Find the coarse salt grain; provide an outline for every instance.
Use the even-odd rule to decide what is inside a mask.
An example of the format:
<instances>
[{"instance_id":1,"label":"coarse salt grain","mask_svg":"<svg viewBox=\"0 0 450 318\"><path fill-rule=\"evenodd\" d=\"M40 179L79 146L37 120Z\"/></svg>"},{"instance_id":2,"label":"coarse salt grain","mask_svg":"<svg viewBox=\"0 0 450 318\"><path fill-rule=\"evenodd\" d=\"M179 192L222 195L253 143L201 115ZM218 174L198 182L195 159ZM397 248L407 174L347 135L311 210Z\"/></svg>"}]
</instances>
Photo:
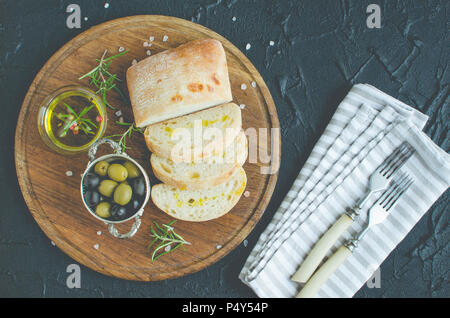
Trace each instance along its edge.
<instances>
[{"instance_id":1,"label":"coarse salt grain","mask_svg":"<svg viewBox=\"0 0 450 318\"><path fill-rule=\"evenodd\" d=\"M244 104L240 104L240 108L243 109L247 106Z\"/></svg>"},{"instance_id":2,"label":"coarse salt grain","mask_svg":"<svg viewBox=\"0 0 450 318\"><path fill-rule=\"evenodd\" d=\"M146 53L149 57L151 55L151 51L149 50L147 50Z\"/></svg>"},{"instance_id":3,"label":"coarse salt grain","mask_svg":"<svg viewBox=\"0 0 450 318\"><path fill-rule=\"evenodd\" d=\"M247 86L246 84L241 84L241 88L242 90L246 90Z\"/></svg>"},{"instance_id":4,"label":"coarse salt grain","mask_svg":"<svg viewBox=\"0 0 450 318\"><path fill-rule=\"evenodd\" d=\"M105 3L104 6L104 8L109 8L109 3Z\"/></svg>"},{"instance_id":5,"label":"coarse salt grain","mask_svg":"<svg viewBox=\"0 0 450 318\"><path fill-rule=\"evenodd\" d=\"M94 247L94 249L98 250L99 248L99 244L96 244L92 247Z\"/></svg>"},{"instance_id":6,"label":"coarse salt grain","mask_svg":"<svg viewBox=\"0 0 450 318\"><path fill-rule=\"evenodd\" d=\"M163 40L163 42L166 42L168 40L168 36L166 35L164 35Z\"/></svg>"},{"instance_id":7,"label":"coarse salt grain","mask_svg":"<svg viewBox=\"0 0 450 318\"><path fill-rule=\"evenodd\" d=\"M245 239L243 242L244 247L247 247L248 243L248 240Z\"/></svg>"},{"instance_id":8,"label":"coarse salt grain","mask_svg":"<svg viewBox=\"0 0 450 318\"><path fill-rule=\"evenodd\" d=\"M249 197L250 196L250 192L249 191L245 191L244 193L244 197Z\"/></svg>"},{"instance_id":9,"label":"coarse salt grain","mask_svg":"<svg viewBox=\"0 0 450 318\"><path fill-rule=\"evenodd\" d=\"M171 250L171 246L169 245L165 247L165 251L168 252Z\"/></svg>"},{"instance_id":10,"label":"coarse salt grain","mask_svg":"<svg viewBox=\"0 0 450 318\"><path fill-rule=\"evenodd\" d=\"M53 241L51 241L52 246L56 246L55 242Z\"/></svg>"},{"instance_id":11,"label":"coarse salt grain","mask_svg":"<svg viewBox=\"0 0 450 318\"><path fill-rule=\"evenodd\" d=\"M103 233L101 231L97 231L97 235L101 235Z\"/></svg>"},{"instance_id":12,"label":"coarse salt grain","mask_svg":"<svg viewBox=\"0 0 450 318\"><path fill-rule=\"evenodd\" d=\"M218 244L216 246L217 249L221 249L222 247L222 245Z\"/></svg>"},{"instance_id":13,"label":"coarse salt grain","mask_svg":"<svg viewBox=\"0 0 450 318\"><path fill-rule=\"evenodd\" d=\"M154 36L150 36L149 39L152 43L154 40Z\"/></svg>"},{"instance_id":14,"label":"coarse salt grain","mask_svg":"<svg viewBox=\"0 0 450 318\"><path fill-rule=\"evenodd\" d=\"M232 18L233 23L234 22L236 21L236 17L234 15Z\"/></svg>"},{"instance_id":15,"label":"coarse salt grain","mask_svg":"<svg viewBox=\"0 0 450 318\"><path fill-rule=\"evenodd\" d=\"M66 171L65 175L66 173L66 176L70 176L68 177L73 176L73 172L71 171Z\"/></svg>"},{"instance_id":16,"label":"coarse salt grain","mask_svg":"<svg viewBox=\"0 0 450 318\"><path fill-rule=\"evenodd\" d=\"M256 86L256 82L252 81L251 84L252 87L255 88L256 88L257 84Z\"/></svg>"},{"instance_id":17,"label":"coarse salt grain","mask_svg":"<svg viewBox=\"0 0 450 318\"><path fill-rule=\"evenodd\" d=\"M251 46L250 42L249 44L248 42L246 45L246 50L250 50Z\"/></svg>"},{"instance_id":18,"label":"coarse salt grain","mask_svg":"<svg viewBox=\"0 0 450 318\"><path fill-rule=\"evenodd\" d=\"M274 46L275 42L274 44L274 41L270 41L269 44L270 46Z\"/></svg>"},{"instance_id":19,"label":"coarse salt grain","mask_svg":"<svg viewBox=\"0 0 450 318\"><path fill-rule=\"evenodd\" d=\"M119 111L115 112L115 115L118 117L122 116L122 111L121 110L117 110Z\"/></svg>"},{"instance_id":20,"label":"coarse salt grain","mask_svg":"<svg viewBox=\"0 0 450 318\"><path fill-rule=\"evenodd\" d=\"M148 47L149 45L149 43L147 41L143 43L144 48L145 47Z\"/></svg>"},{"instance_id":21,"label":"coarse salt grain","mask_svg":"<svg viewBox=\"0 0 450 318\"><path fill-rule=\"evenodd\" d=\"M87 21L88 21L88 17L84 17L84 20Z\"/></svg>"},{"instance_id":22,"label":"coarse salt grain","mask_svg":"<svg viewBox=\"0 0 450 318\"><path fill-rule=\"evenodd\" d=\"M132 65L136 65L138 63L136 59L133 59L132 64Z\"/></svg>"},{"instance_id":23,"label":"coarse salt grain","mask_svg":"<svg viewBox=\"0 0 450 318\"><path fill-rule=\"evenodd\" d=\"M124 47L119 47L119 52L123 52L125 49Z\"/></svg>"}]
</instances>

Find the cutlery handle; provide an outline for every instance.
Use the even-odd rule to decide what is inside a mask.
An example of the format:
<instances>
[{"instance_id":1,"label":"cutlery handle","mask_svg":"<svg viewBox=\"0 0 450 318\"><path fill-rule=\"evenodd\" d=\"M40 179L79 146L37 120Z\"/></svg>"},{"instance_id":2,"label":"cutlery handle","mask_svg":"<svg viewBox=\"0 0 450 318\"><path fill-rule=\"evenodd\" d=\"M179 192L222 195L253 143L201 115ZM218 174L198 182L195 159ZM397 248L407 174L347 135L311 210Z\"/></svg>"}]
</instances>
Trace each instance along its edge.
<instances>
[{"instance_id":1,"label":"cutlery handle","mask_svg":"<svg viewBox=\"0 0 450 318\"><path fill-rule=\"evenodd\" d=\"M297 272L293 275L291 279L296 282L305 283L309 279L321 262L329 250L335 243L342 234L346 231L353 221L351 217L346 214L343 214L327 231L320 239L315 245L311 251L301 265Z\"/></svg>"},{"instance_id":2,"label":"cutlery handle","mask_svg":"<svg viewBox=\"0 0 450 318\"><path fill-rule=\"evenodd\" d=\"M322 286L342 263L350 256L352 252L349 248L345 246L341 246L317 271L308 281L303 288L296 297L299 298L313 298L317 292Z\"/></svg>"}]
</instances>

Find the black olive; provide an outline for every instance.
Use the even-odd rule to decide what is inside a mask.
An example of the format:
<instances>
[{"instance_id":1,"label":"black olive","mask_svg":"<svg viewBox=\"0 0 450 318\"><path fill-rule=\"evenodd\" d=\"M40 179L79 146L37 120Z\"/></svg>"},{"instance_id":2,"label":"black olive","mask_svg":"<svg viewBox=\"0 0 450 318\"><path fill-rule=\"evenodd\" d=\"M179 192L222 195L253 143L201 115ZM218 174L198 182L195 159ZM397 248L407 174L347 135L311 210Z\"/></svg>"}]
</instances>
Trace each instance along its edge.
<instances>
[{"instance_id":1,"label":"black olive","mask_svg":"<svg viewBox=\"0 0 450 318\"><path fill-rule=\"evenodd\" d=\"M127 209L123 206L117 205L119 204L114 204L111 208L111 217L115 220L120 220L125 219L125 218L127 214Z\"/></svg>"},{"instance_id":2,"label":"black olive","mask_svg":"<svg viewBox=\"0 0 450 318\"><path fill-rule=\"evenodd\" d=\"M129 210L133 212L133 213L137 211L137 210L140 206L141 204L139 200L134 198L133 198L128 205Z\"/></svg>"},{"instance_id":3,"label":"black olive","mask_svg":"<svg viewBox=\"0 0 450 318\"><path fill-rule=\"evenodd\" d=\"M141 177L133 180L133 193L138 194L136 195L141 196L145 195L146 191L146 184L144 178Z\"/></svg>"},{"instance_id":4,"label":"black olive","mask_svg":"<svg viewBox=\"0 0 450 318\"><path fill-rule=\"evenodd\" d=\"M93 173L90 173L86 174L83 180L83 185L88 189L93 189L97 187L99 185L100 181L100 177L97 175Z\"/></svg>"},{"instance_id":5,"label":"black olive","mask_svg":"<svg viewBox=\"0 0 450 318\"><path fill-rule=\"evenodd\" d=\"M91 206L96 206L100 201L100 195L98 192L94 191L87 191L84 196L86 202L88 206L93 207Z\"/></svg>"}]
</instances>

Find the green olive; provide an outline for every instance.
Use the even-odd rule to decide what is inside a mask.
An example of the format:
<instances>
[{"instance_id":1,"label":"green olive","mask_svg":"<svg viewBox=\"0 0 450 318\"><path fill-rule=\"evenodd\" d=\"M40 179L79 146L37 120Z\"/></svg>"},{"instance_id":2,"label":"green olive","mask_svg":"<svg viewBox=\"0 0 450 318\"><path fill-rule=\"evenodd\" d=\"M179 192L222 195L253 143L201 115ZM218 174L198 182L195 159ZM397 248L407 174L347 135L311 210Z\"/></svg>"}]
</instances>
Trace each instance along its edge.
<instances>
[{"instance_id":1,"label":"green olive","mask_svg":"<svg viewBox=\"0 0 450 318\"><path fill-rule=\"evenodd\" d=\"M123 206L129 203L132 197L132 188L128 184L122 183L115 189L114 194L114 202L118 204Z\"/></svg>"},{"instance_id":2,"label":"green olive","mask_svg":"<svg viewBox=\"0 0 450 318\"><path fill-rule=\"evenodd\" d=\"M140 174L140 172L136 165L129 161L126 161L123 165L127 170L129 179L130 178L135 178L139 176Z\"/></svg>"},{"instance_id":3,"label":"green olive","mask_svg":"<svg viewBox=\"0 0 450 318\"><path fill-rule=\"evenodd\" d=\"M99 216L103 218L109 218L111 214L110 213L111 206L109 202L104 201L100 203L99 203L96 208L95 213Z\"/></svg>"},{"instance_id":4,"label":"green olive","mask_svg":"<svg viewBox=\"0 0 450 318\"><path fill-rule=\"evenodd\" d=\"M99 185L98 190L101 194L107 197L111 197L118 183L112 180L102 180Z\"/></svg>"},{"instance_id":5,"label":"green olive","mask_svg":"<svg viewBox=\"0 0 450 318\"><path fill-rule=\"evenodd\" d=\"M100 161L95 165L94 170L96 174L102 176L106 176L108 170L109 164L108 162L104 161Z\"/></svg>"},{"instance_id":6,"label":"green olive","mask_svg":"<svg viewBox=\"0 0 450 318\"><path fill-rule=\"evenodd\" d=\"M113 180L119 182L125 181L126 180L128 176L128 172L126 168L123 165L119 164L111 164L108 169L108 176Z\"/></svg>"}]
</instances>

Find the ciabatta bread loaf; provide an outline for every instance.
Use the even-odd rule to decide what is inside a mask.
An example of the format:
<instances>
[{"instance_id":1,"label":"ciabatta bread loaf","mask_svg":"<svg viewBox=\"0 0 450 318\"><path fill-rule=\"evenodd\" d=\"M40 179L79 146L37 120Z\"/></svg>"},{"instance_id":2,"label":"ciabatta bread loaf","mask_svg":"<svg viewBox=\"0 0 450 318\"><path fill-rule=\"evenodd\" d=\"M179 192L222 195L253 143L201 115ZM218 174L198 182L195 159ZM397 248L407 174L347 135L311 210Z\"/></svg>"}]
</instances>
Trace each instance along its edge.
<instances>
[{"instance_id":1,"label":"ciabatta bread loaf","mask_svg":"<svg viewBox=\"0 0 450 318\"><path fill-rule=\"evenodd\" d=\"M169 159L175 162L197 162L214 155L221 154L234 140L242 129L242 124L241 111L240 107L233 103L228 103L191 114L154 124L147 127L144 134L147 145L150 151L160 157Z\"/></svg>"},{"instance_id":2,"label":"ciabatta bread loaf","mask_svg":"<svg viewBox=\"0 0 450 318\"><path fill-rule=\"evenodd\" d=\"M248 150L247 143L247 139L243 131L241 132L232 144L221 154L212 156L199 163L174 163L172 160L156 156L155 154L152 154L150 161L154 173L157 178L168 185L183 189L203 189L215 186L227 181L231 178L235 171L239 169L244 163L247 158Z\"/></svg>"},{"instance_id":3,"label":"ciabatta bread loaf","mask_svg":"<svg viewBox=\"0 0 450 318\"><path fill-rule=\"evenodd\" d=\"M186 189L184 190L164 184L153 185L151 193L152 200L157 207L173 217L181 220L198 222L205 221L217 218L229 212L236 204L245 190L247 179L245 172L243 168L239 168L233 175L231 179L217 186L201 190L192 190Z\"/></svg>"},{"instance_id":4,"label":"ciabatta bread loaf","mask_svg":"<svg viewBox=\"0 0 450 318\"><path fill-rule=\"evenodd\" d=\"M167 50L149 57L130 67L127 71L126 78L135 121L137 127L142 127L225 103L230 102L232 98L225 53L222 45L219 41L212 39L203 39L189 42L176 48Z\"/></svg>"}]
</instances>

